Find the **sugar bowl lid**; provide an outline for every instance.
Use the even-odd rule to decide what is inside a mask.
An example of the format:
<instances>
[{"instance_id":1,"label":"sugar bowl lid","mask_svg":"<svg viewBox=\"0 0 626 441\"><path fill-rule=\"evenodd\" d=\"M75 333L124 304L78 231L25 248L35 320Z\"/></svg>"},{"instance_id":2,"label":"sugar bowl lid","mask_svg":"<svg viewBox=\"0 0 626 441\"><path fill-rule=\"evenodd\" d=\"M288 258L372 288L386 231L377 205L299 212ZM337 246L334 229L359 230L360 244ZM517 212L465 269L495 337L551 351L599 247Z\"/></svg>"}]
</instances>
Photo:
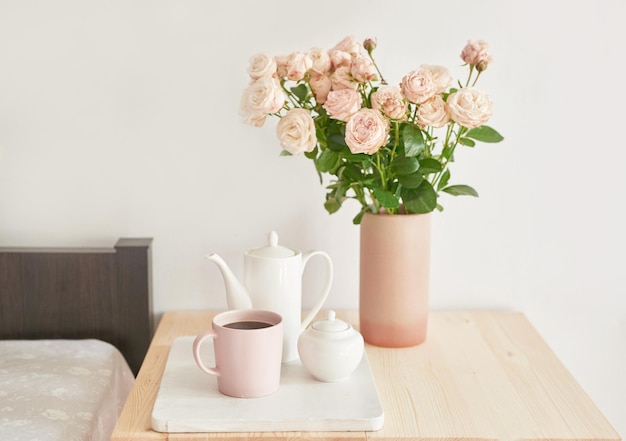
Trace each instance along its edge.
<instances>
[{"instance_id":1,"label":"sugar bowl lid","mask_svg":"<svg viewBox=\"0 0 626 441\"><path fill-rule=\"evenodd\" d=\"M328 310L326 318L315 322L311 326L311 328L317 331L333 334L337 334L344 333L352 329L351 325L337 318L334 310Z\"/></svg>"}]
</instances>

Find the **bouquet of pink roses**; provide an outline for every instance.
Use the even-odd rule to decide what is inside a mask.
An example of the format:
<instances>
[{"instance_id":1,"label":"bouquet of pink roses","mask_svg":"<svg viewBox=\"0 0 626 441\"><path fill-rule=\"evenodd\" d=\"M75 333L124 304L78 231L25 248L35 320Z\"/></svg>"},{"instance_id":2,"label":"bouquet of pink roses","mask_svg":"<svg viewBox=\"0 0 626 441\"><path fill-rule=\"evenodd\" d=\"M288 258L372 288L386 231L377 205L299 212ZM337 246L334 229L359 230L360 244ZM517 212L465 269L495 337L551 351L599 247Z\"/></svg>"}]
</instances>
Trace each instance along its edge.
<instances>
[{"instance_id":1,"label":"bouquet of pink roses","mask_svg":"<svg viewBox=\"0 0 626 441\"><path fill-rule=\"evenodd\" d=\"M324 174L331 175L324 206L330 214L337 211L346 199L356 199L362 207L354 222L358 223L367 210L392 214L413 213L427 213L442 208L438 201L440 193L479 196L469 185L450 185L450 163L454 161L454 152L458 145L473 147L476 141L499 142L504 138L494 129L486 125L492 113L492 103L486 93L474 86L491 61L486 42L470 40L461 53L461 58L468 67L469 73L465 82L452 87L453 79L446 67L423 64L405 75L399 84L387 84L372 55L377 43L369 38L362 45L352 37L347 37L329 51L315 48L307 52L294 52L287 56L275 56L265 53L254 55L250 60L248 71L251 81L241 97L241 114L245 123L261 128L269 115L279 117L276 132L285 156L302 154L313 161L321 181Z\"/></svg>"}]
</instances>

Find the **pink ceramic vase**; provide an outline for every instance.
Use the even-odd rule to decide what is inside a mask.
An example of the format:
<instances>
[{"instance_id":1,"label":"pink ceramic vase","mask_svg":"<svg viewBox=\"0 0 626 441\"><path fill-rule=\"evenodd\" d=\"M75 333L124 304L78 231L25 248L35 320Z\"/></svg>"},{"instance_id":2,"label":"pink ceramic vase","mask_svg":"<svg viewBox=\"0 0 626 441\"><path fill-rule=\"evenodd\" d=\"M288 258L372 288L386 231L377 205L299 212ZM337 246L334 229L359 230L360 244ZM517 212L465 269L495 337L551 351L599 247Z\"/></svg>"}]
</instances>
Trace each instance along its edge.
<instances>
[{"instance_id":1,"label":"pink ceramic vase","mask_svg":"<svg viewBox=\"0 0 626 441\"><path fill-rule=\"evenodd\" d=\"M426 339L429 305L431 214L400 214L394 215L367 213L362 218L360 229L360 330L366 343L384 347L405 347L418 345Z\"/></svg>"}]
</instances>

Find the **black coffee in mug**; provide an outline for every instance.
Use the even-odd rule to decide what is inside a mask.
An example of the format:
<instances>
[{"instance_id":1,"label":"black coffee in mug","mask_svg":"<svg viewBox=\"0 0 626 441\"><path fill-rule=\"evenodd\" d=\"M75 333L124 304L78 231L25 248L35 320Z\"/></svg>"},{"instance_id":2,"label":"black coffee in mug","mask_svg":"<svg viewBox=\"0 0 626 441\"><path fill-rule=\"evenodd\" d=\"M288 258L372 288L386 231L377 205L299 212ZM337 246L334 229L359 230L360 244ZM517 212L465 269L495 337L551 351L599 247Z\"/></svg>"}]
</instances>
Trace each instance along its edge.
<instances>
[{"instance_id":1,"label":"black coffee in mug","mask_svg":"<svg viewBox=\"0 0 626 441\"><path fill-rule=\"evenodd\" d=\"M237 329L246 330L250 330L266 328L272 326L272 324L264 322L259 321L255 321L249 320L251 321L242 321L234 322L224 325L225 328Z\"/></svg>"}]
</instances>

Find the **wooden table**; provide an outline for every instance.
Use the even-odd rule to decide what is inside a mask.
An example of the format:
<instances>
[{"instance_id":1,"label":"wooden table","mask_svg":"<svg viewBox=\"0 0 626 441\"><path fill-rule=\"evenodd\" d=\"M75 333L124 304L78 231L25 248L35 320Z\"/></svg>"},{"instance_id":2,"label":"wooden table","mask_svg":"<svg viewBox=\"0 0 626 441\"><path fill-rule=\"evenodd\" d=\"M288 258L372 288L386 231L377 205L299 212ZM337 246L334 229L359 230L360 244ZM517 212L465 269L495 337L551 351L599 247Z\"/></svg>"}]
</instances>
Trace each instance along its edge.
<instances>
[{"instance_id":1,"label":"wooden table","mask_svg":"<svg viewBox=\"0 0 626 441\"><path fill-rule=\"evenodd\" d=\"M432 311L430 318L428 340L421 345L413 348L393 349L365 346L385 414L384 429L374 432L339 432L317 433L302 432L246 433L186 433L173 434L159 433L151 430L151 414L171 344L176 337L196 334L210 328L213 312L169 312L164 314L126 404L114 430L112 441L148 440L196 440L261 438L299 440L309 439L342 440L449 440L456 439L481 440L620 440L620 437L524 316L514 312L454 312ZM355 324L359 319L355 311L337 313L343 319Z\"/></svg>"}]
</instances>

